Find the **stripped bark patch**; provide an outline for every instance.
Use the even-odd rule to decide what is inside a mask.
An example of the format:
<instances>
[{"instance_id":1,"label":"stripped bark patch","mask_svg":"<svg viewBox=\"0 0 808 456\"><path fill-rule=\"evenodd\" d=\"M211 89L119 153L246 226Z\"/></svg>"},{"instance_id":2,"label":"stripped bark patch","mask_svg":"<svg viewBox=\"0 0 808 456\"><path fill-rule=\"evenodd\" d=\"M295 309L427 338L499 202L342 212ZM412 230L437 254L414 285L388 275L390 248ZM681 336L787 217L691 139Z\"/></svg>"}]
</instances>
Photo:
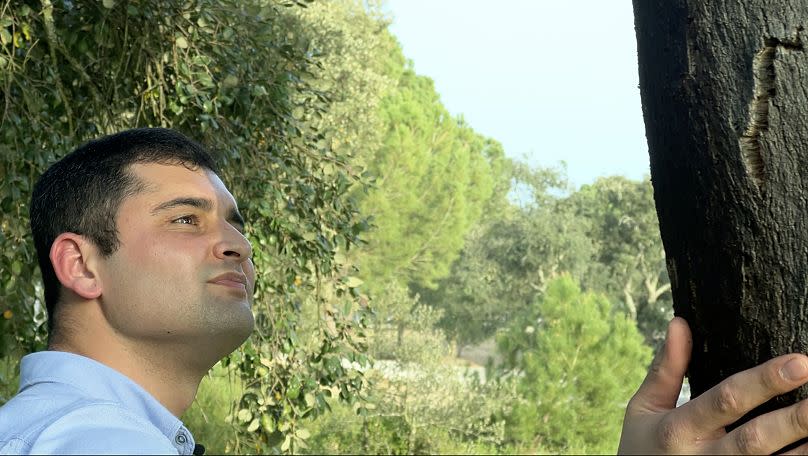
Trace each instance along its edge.
<instances>
[{"instance_id":1,"label":"stripped bark patch","mask_svg":"<svg viewBox=\"0 0 808 456\"><path fill-rule=\"evenodd\" d=\"M770 38L764 39L764 47L754 56L753 63L754 91L749 109L749 119L746 129L739 139L739 146L748 175L759 189L764 186L766 174L766 166L761 149L761 134L769 128L769 113L770 101L776 94L776 87L774 63L778 48L803 51L803 47L798 36L793 40L786 41Z\"/></svg>"}]
</instances>

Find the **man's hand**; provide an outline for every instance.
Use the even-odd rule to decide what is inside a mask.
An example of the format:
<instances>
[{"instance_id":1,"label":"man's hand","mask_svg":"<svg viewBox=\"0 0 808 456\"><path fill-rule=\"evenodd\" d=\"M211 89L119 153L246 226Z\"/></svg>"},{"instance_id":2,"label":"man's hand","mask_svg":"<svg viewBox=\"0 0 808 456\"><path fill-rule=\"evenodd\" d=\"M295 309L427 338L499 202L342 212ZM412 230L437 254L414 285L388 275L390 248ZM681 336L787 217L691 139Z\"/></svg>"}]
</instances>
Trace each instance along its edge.
<instances>
[{"instance_id":1,"label":"man's hand","mask_svg":"<svg viewBox=\"0 0 808 456\"><path fill-rule=\"evenodd\" d=\"M727 433L724 428L757 406L776 396L797 388L808 380L808 357L798 354L783 355L751 369L735 374L696 398L676 409L676 403L689 360L692 346L691 333L685 320L677 317L669 325L665 345L657 355L644 382L628 404L619 449L620 454L645 453L770 454L790 444L808 436L808 400L762 415ZM808 454L808 444L804 444L787 454Z\"/></svg>"}]
</instances>

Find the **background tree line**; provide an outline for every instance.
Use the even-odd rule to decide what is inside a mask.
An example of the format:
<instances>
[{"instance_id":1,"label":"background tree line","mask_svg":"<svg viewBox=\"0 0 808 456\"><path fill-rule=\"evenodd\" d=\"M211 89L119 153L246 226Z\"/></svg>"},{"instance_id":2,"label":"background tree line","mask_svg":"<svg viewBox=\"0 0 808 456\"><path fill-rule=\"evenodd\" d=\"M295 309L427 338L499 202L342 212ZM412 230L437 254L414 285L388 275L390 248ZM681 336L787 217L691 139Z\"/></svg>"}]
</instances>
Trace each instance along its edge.
<instances>
[{"instance_id":1,"label":"background tree line","mask_svg":"<svg viewBox=\"0 0 808 456\"><path fill-rule=\"evenodd\" d=\"M249 342L211 371L185 420L199 441L215 452L408 453L461 452L615 452L623 408L641 378L671 314L670 295L650 183L609 176L577 189L569 188L562 169L539 169L507 158L501 145L446 110L430 78L416 73L389 29L380 4L360 1L198 0L167 2L152 0L0 1L0 334L0 403L13 394L21 355L44 347L44 314L34 252L28 233L27 208L32 182L50 163L90 138L135 126L168 126L203 142L218 154L227 181L244 210L259 276L255 307L257 327ZM475 365L465 354L474 350L484 358Z\"/></svg>"}]
</instances>

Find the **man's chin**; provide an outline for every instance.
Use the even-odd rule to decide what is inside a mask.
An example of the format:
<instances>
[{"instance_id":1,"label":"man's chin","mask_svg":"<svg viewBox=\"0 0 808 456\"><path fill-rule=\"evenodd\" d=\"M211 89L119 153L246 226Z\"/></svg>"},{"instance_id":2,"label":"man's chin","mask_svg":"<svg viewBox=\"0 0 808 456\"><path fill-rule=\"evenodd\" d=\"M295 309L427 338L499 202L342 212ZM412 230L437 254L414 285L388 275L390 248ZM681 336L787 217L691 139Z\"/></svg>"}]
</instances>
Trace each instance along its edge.
<instances>
[{"instance_id":1,"label":"man's chin","mask_svg":"<svg viewBox=\"0 0 808 456\"><path fill-rule=\"evenodd\" d=\"M232 314L227 318L221 318L217 321L208 323L207 327L201 328L193 344L193 354L201 358L205 358L207 363L214 364L231 353L244 343L251 335L255 324L252 312L238 312L238 317Z\"/></svg>"},{"instance_id":2,"label":"man's chin","mask_svg":"<svg viewBox=\"0 0 808 456\"><path fill-rule=\"evenodd\" d=\"M227 353L228 354L237 348L247 340L254 330L255 322L254 317L251 312L243 314L243 317L236 320L227 321L228 325L219 327L217 331L212 334L213 338L221 340L222 347L231 347Z\"/></svg>"}]
</instances>

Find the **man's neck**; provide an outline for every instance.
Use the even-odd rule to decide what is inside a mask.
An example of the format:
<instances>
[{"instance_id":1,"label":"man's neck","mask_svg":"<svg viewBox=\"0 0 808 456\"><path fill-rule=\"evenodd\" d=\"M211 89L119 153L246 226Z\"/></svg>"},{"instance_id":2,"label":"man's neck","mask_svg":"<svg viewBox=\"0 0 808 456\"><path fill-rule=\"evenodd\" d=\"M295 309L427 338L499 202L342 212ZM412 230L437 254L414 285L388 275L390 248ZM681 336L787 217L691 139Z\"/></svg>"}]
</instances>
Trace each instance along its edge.
<instances>
[{"instance_id":1,"label":"man's neck","mask_svg":"<svg viewBox=\"0 0 808 456\"><path fill-rule=\"evenodd\" d=\"M171 347L164 344L152 345L130 342L111 331L96 330L92 331L78 331L74 333L92 334L91 341L86 337L60 337L50 343L49 350L69 352L90 358L120 372L143 388L174 415L180 417L190 406L194 399L199 385L207 369L197 366L190 366L186 361L193 358L183 356L183 347Z\"/></svg>"}]
</instances>

